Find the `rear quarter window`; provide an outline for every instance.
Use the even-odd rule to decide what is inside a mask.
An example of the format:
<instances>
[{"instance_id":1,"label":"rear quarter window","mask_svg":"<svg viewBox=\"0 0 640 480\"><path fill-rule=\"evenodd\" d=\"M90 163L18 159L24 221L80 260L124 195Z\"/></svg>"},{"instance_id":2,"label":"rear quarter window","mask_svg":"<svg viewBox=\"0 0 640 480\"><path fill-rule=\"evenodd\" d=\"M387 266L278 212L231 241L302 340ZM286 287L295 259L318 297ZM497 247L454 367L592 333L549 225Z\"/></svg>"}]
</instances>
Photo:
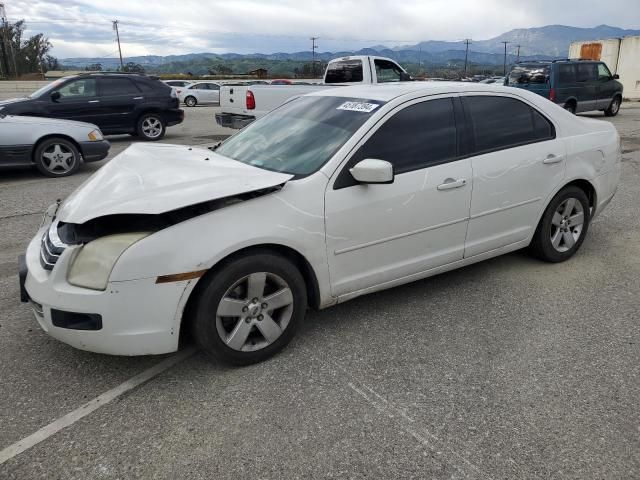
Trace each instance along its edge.
<instances>
[{"instance_id":1,"label":"rear quarter window","mask_svg":"<svg viewBox=\"0 0 640 480\"><path fill-rule=\"evenodd\" d=\"M508 79L508 84L545 84L549 76L550 70L549 65L515 65L509 74Z\"/></svg>"}]
</instances>

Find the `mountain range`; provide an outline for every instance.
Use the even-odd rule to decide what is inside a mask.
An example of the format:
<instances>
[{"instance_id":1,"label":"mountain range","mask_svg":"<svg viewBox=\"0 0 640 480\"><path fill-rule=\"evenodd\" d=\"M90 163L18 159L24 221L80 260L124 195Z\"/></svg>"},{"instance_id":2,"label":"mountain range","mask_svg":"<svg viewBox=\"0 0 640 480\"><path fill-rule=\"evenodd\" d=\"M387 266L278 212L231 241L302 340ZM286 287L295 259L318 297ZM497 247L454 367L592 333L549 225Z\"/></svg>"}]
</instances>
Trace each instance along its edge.
<instances>
[{"instance_id":1,"label":"mountain range","mask_svg":"<svg viewBox=\"0 0 640 480\"><path fill-rule=\"evenodd\" d=\"M507 42L508 61L513 62L516 57L517 46L520 45L520 60L566 58L570 43L574 41L621 37L632 35L640 35L640 30L623 29L606 25L601 25L591 28L583 28L560 25L549 25L542 27L515 29L488 40L472 40L469 50L469 60L474 63L499 65L503 63L504 53L504 46L503 42ZM378 55L392 58L399 62L429 65L442 65L464 59L465 53L465 43L456 42L429 40L413 45L399 46L391 48L379 45L355 51L329 52L317 52L315 59L325 61L337 57L349 55ZM171 73L180 71L191 63L201 64L249 59L271 61L309 61L313 58L311 50L291 53L216 54L212 53L192 53L181 55L128 57L123 60L143 65L148 72ZM59 60L63 65L83 68L88 65L99 63L106 69L117 68L119 61L113 58L93 57L91 58L68 58Z\"/></svg>"}]
</instances>

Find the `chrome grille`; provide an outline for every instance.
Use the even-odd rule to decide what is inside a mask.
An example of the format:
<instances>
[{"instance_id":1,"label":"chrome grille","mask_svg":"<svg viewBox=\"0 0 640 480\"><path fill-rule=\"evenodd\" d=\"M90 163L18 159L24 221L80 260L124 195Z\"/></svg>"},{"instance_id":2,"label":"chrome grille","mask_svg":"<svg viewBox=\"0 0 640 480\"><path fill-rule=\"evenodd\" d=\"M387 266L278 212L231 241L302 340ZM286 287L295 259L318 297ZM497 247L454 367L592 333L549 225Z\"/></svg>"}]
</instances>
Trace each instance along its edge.
<instances>
[{"instance_id":1,"label":"chrome grille","mask_svg":"<svg viewBox=\"0 0 640 480\"><path fill-rule=\"evenodd\" d=\"M42 237L40 253L40 262L43 268L47 270L52 270L55 264L64 250L66 245L59 239L57 232L58 222L54 221L51 225L45 232Z\"/></svg>"}]
</instances>

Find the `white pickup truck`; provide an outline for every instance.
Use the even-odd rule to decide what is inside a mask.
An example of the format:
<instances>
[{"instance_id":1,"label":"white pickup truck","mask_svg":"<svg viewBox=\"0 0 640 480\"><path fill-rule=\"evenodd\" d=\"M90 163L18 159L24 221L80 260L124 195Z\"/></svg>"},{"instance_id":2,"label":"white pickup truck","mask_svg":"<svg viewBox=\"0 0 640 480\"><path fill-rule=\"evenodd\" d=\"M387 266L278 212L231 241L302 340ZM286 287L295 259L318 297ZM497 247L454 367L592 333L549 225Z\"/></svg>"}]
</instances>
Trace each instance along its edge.
<instances>
[{"instance_id":1,"label":"white pickup truck","mask_svg":"<svg viewBox=\"0 0 640 480\"><path fill-rule=\"evenodd\" d=\"M292 98L322 89L334 88L346 85L406 81L411 80L410 75L399 65L394 61L388 58L372 56L350 56L331 60L328 64L324 76L324 83L314 84L266 85L223 85L220 90L220 100L221 112L215 115L216 121L220 126L240 129Z\"/></svg>"}]
</instances>

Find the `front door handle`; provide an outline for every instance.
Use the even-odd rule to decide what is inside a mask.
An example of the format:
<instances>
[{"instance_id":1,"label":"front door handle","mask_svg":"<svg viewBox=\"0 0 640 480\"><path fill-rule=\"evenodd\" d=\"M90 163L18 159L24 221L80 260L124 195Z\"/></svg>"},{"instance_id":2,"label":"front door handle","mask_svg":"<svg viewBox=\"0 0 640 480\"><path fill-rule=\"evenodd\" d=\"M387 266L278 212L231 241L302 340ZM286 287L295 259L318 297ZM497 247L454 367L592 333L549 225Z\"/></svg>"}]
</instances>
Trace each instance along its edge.
<instances>
[{"instance_id":1,"label":"front door handle","mask_svg":"<svg viewBox=\"0 0 640 480\"><path fill-rule=\"evenodd\" d=\"M98 100L90 100L92 101L88 101L88 103L93 104L101 102Z\"/></svg>"},{"instance_id":2,"label":"front door handle","mask_svg":"<svg viewBox=\"0 0 640 480\"><path fill-rule=\"evenodd\" d=\"M145 98L141 96L137 96L139 97L133 97L133 100L142 100Z\"/></svg>"},{"instance_id":3,"label":"front door handle","mask_svg":"<svg viewBox=\"0 0 640 480\"><path fill-rule=\"evenodd\" d=\"M563 156L557 156L553 154L549 154L543 161L544 164L554 164L559 163L563 161Z\"/></svg>"},{"instance_id":4,"label":"front door handle","mask_svg":"<svg viewBox=\"0 0 640 480\"><path fill-rule=\"evenodd\" d=\"M446 178L443 184L437 186L437 190L441 191L446 190L458 188L462 187L466 185L466 179L460 179Z\"/></svg>"}]
</instances>

